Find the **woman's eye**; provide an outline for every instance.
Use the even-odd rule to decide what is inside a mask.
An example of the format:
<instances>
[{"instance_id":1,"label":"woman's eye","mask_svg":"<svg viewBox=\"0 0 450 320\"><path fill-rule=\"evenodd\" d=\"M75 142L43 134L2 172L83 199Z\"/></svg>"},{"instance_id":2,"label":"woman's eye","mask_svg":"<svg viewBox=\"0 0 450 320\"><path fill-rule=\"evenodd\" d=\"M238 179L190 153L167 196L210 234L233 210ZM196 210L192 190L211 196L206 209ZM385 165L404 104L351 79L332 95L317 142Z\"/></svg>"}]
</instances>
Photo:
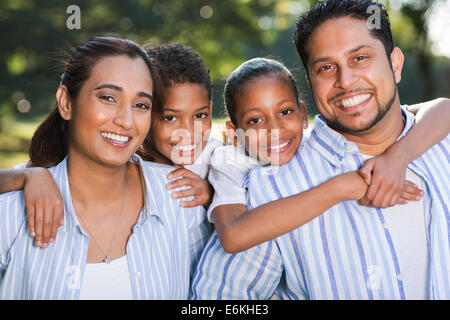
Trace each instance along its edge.
<instances>
[{"instance_id":1,"label":"woman's eye","mask_svg":"<svg viewBox=\"0 0 450 320\"><path fill-rule=\"evenodd\" d=\"M139 109L148 110L150 109L150 106L146 105L148 104L142 103L137 103L135 106L139 108Z\"/></svg>"},{"instance_id":2,"label":"woman's eye","mask_svg":"<svg viewBox=\"0 0 450 320\"><path fill-rule=\"evenodd\" d=\"M116 99L115 101L114 97L107 95L104 95L100 96L100 99L104 100L108 102L116 102Z\"/></svg>"},{"instance_id":3,"label":"woman's eye","mask_svg":"<svg viewBox=\"0 0 450 320\"><path fill-rule=\"evenodd\" d=\"M365 56L358 56L354 59L357 61L363 61L367 59L369 57Z\"/></svg>"}]
</instances>

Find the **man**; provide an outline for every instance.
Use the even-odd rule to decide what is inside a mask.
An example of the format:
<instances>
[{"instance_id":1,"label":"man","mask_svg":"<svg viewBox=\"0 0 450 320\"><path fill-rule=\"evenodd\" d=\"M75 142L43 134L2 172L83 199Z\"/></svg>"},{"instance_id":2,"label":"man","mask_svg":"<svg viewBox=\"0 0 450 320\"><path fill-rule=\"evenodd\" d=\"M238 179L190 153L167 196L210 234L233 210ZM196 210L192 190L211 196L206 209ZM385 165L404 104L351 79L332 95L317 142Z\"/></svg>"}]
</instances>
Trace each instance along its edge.
<instances>
[{"instance_id":1,"label":"man","mask_svg":"<svg viewBox=\"0 0 450 320\"><path fill-rule=\"evenodd\" d=\"M224 254L215 235L211 238L206 248L193 281L193 298L220 299L268 299L276 292L281 298L294 299L450 299L450 215L448 207L450 195L448 184L450 180L449 149L450 141L448 137L409 165L406 178L417 184L426 193L421 201L384 209L361 206L355 201L345 201L324 212L321 216L289 233L239 254L230 255ZM364 161L383 152L410 129L415 119L400 106L397 84L400 80L403 61L402 52L393 46L388 17L383 7L368 0L329 0L314 7L297 21L295 39L296 46L307 72L307 76L320 117L316 117L311 135L289 163L279 168L276 175L271 175L271 167L259 168L250 173L248 187L250 208L309 189L336 175L359 169ZM369 29L369 18L374 12L380 15L379 25Z\"/></svg>"}]
</instances>

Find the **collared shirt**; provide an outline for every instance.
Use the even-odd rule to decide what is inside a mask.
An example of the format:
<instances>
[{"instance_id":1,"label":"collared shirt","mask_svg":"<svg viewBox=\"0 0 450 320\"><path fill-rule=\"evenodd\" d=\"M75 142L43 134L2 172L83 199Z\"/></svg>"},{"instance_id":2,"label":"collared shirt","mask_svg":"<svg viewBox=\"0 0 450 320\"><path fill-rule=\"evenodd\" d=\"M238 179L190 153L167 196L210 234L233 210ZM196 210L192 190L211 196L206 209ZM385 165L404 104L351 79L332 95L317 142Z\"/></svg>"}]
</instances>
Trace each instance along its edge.
<instances>
[{"instance_id":1,"label":"collared shirt","mask_svg":"<svg viewBox=\"0 0 450 320\"><path fill-rule=\"evenodd\" d=\"M168 183L167 174L175 168L168 166L144 161L135 154L131 159L142 168L145 184L145 203L126 245L128 264L133 299L188 299L191 276L210 233L205 211L200 205L194 208L181 208L176 200L170 198L170 194L164 186ZM29 234L22 190L0 195L0 299L78 299L86 265L90 237L80 224L74 211L68 182L67 157L61 163L49 169L61 191L64 202L64 225L60 227L55 241L49 244L49 248L43 249L34 246L34 240Z\"/></svg>"},{"instance_id":2,"label":"collared shirt","mask_svg":"<svg viewBox=\"0 0 450 320\"><path fill-rule=\"evenodd\" d=\"M211 237L199 262L193 281L192 299L268 299L275 292L285 299L406 299L402 273L405 267L404 262L399 259L398 246L391 234L384 209L360 206L356 201L343 201L309 222L289 233L238 254L227 254L221 246L216 233ZM341 135L327 126L321 117L317 115L310 137L303 142L299 150L291 161L272 172L272 167L254 169L249 175L248 188L250 209L271 201L307 190L339 174L359 169L362 164L362 157L355 143L348 141ZM450 195L449 185L450 177L450 137L447 137L409 165L410 169L423 179L426 185L425 195L423 199L429 257L427 299L450 299L450 216L448 206ZM407 121L401 137L410 129L414 121L413 115L403 111Z\"/></svg>"}]
</instances>

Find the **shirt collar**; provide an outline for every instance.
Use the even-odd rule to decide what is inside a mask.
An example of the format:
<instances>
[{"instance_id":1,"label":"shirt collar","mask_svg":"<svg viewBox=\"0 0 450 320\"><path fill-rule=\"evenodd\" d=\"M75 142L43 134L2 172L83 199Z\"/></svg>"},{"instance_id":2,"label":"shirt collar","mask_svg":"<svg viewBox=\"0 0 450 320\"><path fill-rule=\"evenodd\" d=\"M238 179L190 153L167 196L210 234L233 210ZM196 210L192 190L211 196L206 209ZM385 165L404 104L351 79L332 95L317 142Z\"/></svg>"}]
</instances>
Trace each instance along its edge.
<instances>
[{"instance_id":1,"label":"shirt collar","mask_svg":"<svg viewBox=\"0 0 450 320\"><path fill-rule=\"evenodd\" d=\"M61 192L64 202L64 222L61 230L65 232L78 228L82 234L86 234L82 228L76 215L74 208L70 191L70 187L68 179L67 162L67 155L55 168L54 178ZM155 200L153 195L150 194L150 184L147 177L144 172L142 164L144 160L138 155L134 154L130 159L131 162L135 163L139 166L145 191L144 204L136 225L138 227L145 223L150 216L154 216L158 218L160 222L164 224L164 220L160 212L163 212L161 207L162 203L158 204L158 201L152 201L151 199Z\"/></svg>"},{"instance_id":2,"label":"shirt collar","mask_svg":"<svg viewBox=\"0 0 450 320\"><path fill-rule=\"evenodd\" d=\"M321 115L316 115L310 137L309 142L312 148L316 150L332 164L337 167L339 164L346 155L353 154L360 154L359 149L355 143L347 140L343 135L332 129L327 125L324 119ZM414 122L414 117L411 113L407 111L405 107L401 106L402 114L405 120L405 124L403 129L397 140L404 136L412 126Z\"/></svg>"}]
</instances>

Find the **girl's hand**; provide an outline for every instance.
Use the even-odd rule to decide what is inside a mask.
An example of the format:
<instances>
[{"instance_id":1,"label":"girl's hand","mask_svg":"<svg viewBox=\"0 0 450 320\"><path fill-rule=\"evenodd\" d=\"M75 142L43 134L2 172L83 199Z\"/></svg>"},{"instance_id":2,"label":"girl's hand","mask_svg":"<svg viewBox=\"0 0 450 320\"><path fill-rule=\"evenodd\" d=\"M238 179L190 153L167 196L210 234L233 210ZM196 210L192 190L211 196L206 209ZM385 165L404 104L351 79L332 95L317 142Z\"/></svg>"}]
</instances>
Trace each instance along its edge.
<instances>
[{"instance_id":1,"label":"girl's hand","mask_svg":"<svg viewBox=\"0 0 450 320\"><path fill-rule=\"evenodd\" d=\"M417 201L423 196L423 192L414 184L405 179L407 164L404 160L392 153L388 151L381 155L366 161L363 166L359 171L359 173L369 185L366 195L360 200L360 204L374 207L385 208L399 204L405 204L409 200Z\"/></svg>"},{"instance_id":2,"label":"girl's hand","mask_svg":"<svg viewBox=\"0 0 450 320\"><path fill-rule=\"evenodd\" d=\"M358 200L362 198L366 194L367 188L367 184L363 178L355 171L351 172L339 175L333 178L336 182L337 189L342 196L342 200Z\"/></svg>"},{"instance_id":3,"label":"girl's hand","mask_svg":"<svg viewBox=\"0 0 450 320\"><path fill-rule=\"evenodd\" d=\"M178 165L174 166L178 168L173 171L168 175L168 179L172 180L179 177L183 177L170 182L166 186L168 190L175 189L184 186L190 186L190 189L182 190L174 192L171 195L172 198L177 199L184 198L192 196L195 197L192 201L181 201L180 204L181 207L193 207L201 205L206 208L210 205L212 198L213 193L213 189L207 180L203 179L199 176L191 171Z\"/></svg>"},{"instance_id":4,"label":"girl's hand","mask_svg":"<svg viewBox=\"0 0 450 320\"><path fill-rule=\"evenodd\" d=\"M28 222L30 233L35 239L35 245L39 247L46 248L49 242L55 241L58 227L63 225L64 208L62 196L52 176L48 170L44 168L37 167L35 168L28 168L26 173L24 187L24 197L27 213Z\"/></svg>"}]
</instances>

